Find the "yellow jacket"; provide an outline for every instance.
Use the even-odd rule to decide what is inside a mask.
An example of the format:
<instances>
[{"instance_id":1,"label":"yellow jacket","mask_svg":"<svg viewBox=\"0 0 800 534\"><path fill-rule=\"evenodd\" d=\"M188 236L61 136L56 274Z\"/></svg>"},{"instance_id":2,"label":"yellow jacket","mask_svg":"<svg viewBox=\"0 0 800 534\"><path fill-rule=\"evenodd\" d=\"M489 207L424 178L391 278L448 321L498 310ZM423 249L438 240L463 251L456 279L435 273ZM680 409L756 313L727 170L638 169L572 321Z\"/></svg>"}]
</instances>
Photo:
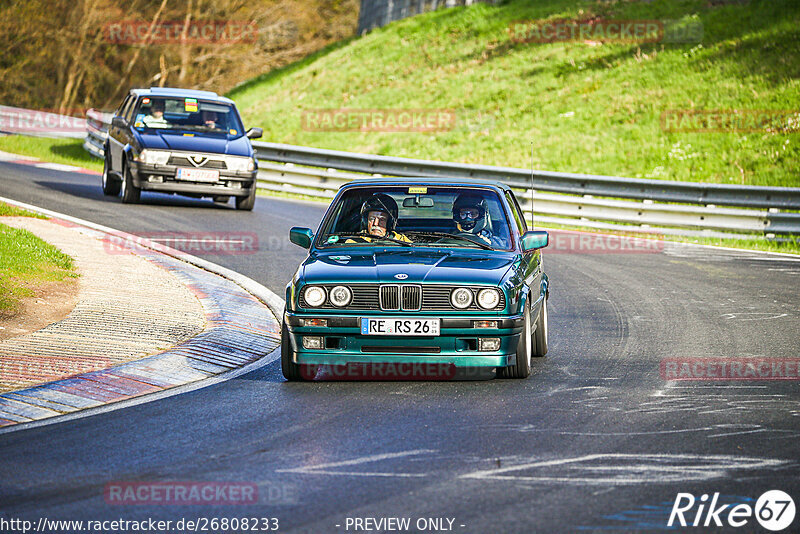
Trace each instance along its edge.
<instances>
[{"instance_id":1,"label":"yellow jacket","mask_svg":"<svg viewBox=\"0 0 800 534\"><path fill-rule=\"evenodd\" d=\"M345 241L345 243L369 242L373 242L373 237L365 233L363 237L354 238L350 238ZM387 237L397 240L410 243L412 242L406 235L398 233L393 231Z\"/></svg>"}]
</instances>

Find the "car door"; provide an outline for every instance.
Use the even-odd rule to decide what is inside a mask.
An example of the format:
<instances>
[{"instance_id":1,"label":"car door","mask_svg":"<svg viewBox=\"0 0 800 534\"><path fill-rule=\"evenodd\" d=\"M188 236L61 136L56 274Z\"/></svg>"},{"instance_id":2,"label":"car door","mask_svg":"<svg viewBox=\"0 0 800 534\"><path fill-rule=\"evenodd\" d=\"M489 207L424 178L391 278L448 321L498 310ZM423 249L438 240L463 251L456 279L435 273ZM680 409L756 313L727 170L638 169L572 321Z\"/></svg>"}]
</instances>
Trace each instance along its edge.
<instances>
[{"instance_id":1,"label":"car door","mask_svg":"<svg viewBox=\"0 0 800 534\"><path fill-rule=\"evenodd\" d=\"M521 257L519 266L520 277L528 288L530 292L531 304L533 306L540 295L541 289L542 274L541 263L541 253L537 250L522 252L520 238L516 238L520 248ZM506 191L506 199L511 210L513 220L513 224L520 237L528 230L527 222L516 198L513 192ZM538 312L538 308L531 308L534 315Z\"/></svg>"},{"instance_id":2,"label":"car door","mask_svg":"<svg viewBox=\"0 0 800 534\"><path fill-rule=\"evenodd\" d=\"M119 126L115 126L112 118L112 124L109 125L108 130L109 169L119 174L121 171L122 151L124 146L122 139L122 130ZM129 94L123 101L118 110L115 112L114 117L123 117L125 112L130 106L135 97Z\"/></svg>"},{"instance_id":3,"label":"car door","mask_svg":"<svg viewBox=\"0 0 800 534\"><path fill-rule=\"evenodd\" d=\"M125 127L121 129L119 140L123 151L126 146L131 146L135 148L134 152L138 154L141 148L138 144L136 136L134 132L134 112L137 107L138 101L138 97L134 95L123 111L123 118L125 122Z\"/></svg>"}]
</instances>

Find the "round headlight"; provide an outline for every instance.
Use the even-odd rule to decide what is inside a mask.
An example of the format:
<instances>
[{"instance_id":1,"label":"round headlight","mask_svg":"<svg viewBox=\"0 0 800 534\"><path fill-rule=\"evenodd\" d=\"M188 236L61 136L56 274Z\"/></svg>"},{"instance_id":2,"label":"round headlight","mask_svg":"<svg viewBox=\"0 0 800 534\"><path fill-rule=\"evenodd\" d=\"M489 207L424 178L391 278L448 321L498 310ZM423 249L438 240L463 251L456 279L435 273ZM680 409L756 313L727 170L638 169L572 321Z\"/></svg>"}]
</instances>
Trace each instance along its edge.
<instances>
[{"instance_id":1,"label":"round headlight","mask_svg":"<svg viewBox=\"0 0 800 534\"><path fill-rule=\"evenodd\" d=\"M478 294L477 301L480 307L484 309L493 309L499 304L500 300L500 295L498 289L488 288L481 290Z\"/></svg>"},{"instance_id":2,"label":"round headlight","mask_svg":"<svg viewBox=\"0 0 800 534\"><path fill-rule=\"evenodd\" d=\"M325 301L326 296L323 288L316 286L308 286L304 291L304 296L306 303L310 306L314 307L318 307L322 305Z\"/></svg>"},{"instance_id":3,"label":"round headlight","mask_svg":"<svg viewBox=\"0 0 800 534\"><path fill-rule=\"evenodd\" d=\"M466 288L459 288L452 291L450 299L453 306L459 309L463 309L467 308L472 304L473 298L472 292Z\"/></svg>"},{"instance_id":4,"label":"round headlight","mask_svg":"<svg viewBox=\"0 0 800 534\"><path fill-rule=\"evenodd\" d=\"M348 287L344 286L335 286L330 292L330 297L331 301L334 305L338 307L342 307L347 306L350 302L352 298L352 292Z\"/></svg>"}]
</instances>

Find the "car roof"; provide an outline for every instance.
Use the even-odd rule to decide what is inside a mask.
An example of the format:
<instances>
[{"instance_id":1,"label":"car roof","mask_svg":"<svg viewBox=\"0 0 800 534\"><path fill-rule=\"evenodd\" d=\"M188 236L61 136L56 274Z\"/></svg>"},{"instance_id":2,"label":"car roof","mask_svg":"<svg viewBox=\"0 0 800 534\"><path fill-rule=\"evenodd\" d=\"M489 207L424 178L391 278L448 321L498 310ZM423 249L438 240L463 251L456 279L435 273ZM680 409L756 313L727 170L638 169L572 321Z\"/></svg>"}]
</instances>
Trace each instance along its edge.
<instances>
[{"instance_id":1,"label":"car roof","mask_svg":"<svg viewBox=\"0 0 800 534\"><path fill-rule=\"evenodd\" d=\"M132 89L130 92L138 96L158 96L171 97L194 98L206 100L212 100L232 104L234 103L231 99L219 95L214 92L179 88L156 87L140 88Z\"/></svg>"},{"instance_id":2,"label":"car roof","mask_svg":"<svg viewBox=\"0 0 800 534\"><path fill-rule=\"evenodd\" d=\"M497 181L467 177L450 178L446 177L365 177L355 179L343 185L342 188L356 187L361 186L410 186L417 185L456 186L465 186L488 187L497 188L505 191L512 190L509 186L501 182Z\"/></svg>"}]
</instances>

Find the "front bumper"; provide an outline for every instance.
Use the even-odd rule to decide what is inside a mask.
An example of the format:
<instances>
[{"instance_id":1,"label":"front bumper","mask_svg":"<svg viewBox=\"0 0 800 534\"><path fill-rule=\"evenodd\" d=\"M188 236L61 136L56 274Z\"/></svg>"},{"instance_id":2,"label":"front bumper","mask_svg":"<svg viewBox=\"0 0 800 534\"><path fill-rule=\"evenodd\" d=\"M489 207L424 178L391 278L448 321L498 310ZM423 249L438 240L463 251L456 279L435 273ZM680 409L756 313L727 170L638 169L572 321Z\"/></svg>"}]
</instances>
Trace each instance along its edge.
<instances>
[{"instance_id":1,"label":"front bumper","mask_svg":"<svg viewBox=\"0 0 800 534\"><path fill-rule=\"evenodd\" d=\"M336 316L286 312L285 317L295 363L306 364L341 365L351 363L406 363L451 364L457 367L501 367L516 363L516 349L523 326L523 317L474 316L441 317L440 336L383 336L361 335L360 316ZM478 351L478 338L500 338L500 348L496 351ZM303 335L323 337L323 349L308 350L303 347L302 339ZM301 318L323 318L328 320L327 327L301 326ZM489 320L498 322L497 328L475 328L472 321Z\"/></svg>"},{"instance_id":2,"label":"front bumper","mask_svg":"<svg viewBox=\"0 0 800 534\"><path fill-rule=\"evenodd\" d=\"M256 185L257 170L250 172L240 172L224 170L219 170L219 179L216 183L202 182L193 182L181 180L176 180L177 167L172 165L150 165L137 162L131 166L133 182L135 186L145 191L172 193L197 196L223 196L246 197Z\"/></svg>"}]
</instances>

